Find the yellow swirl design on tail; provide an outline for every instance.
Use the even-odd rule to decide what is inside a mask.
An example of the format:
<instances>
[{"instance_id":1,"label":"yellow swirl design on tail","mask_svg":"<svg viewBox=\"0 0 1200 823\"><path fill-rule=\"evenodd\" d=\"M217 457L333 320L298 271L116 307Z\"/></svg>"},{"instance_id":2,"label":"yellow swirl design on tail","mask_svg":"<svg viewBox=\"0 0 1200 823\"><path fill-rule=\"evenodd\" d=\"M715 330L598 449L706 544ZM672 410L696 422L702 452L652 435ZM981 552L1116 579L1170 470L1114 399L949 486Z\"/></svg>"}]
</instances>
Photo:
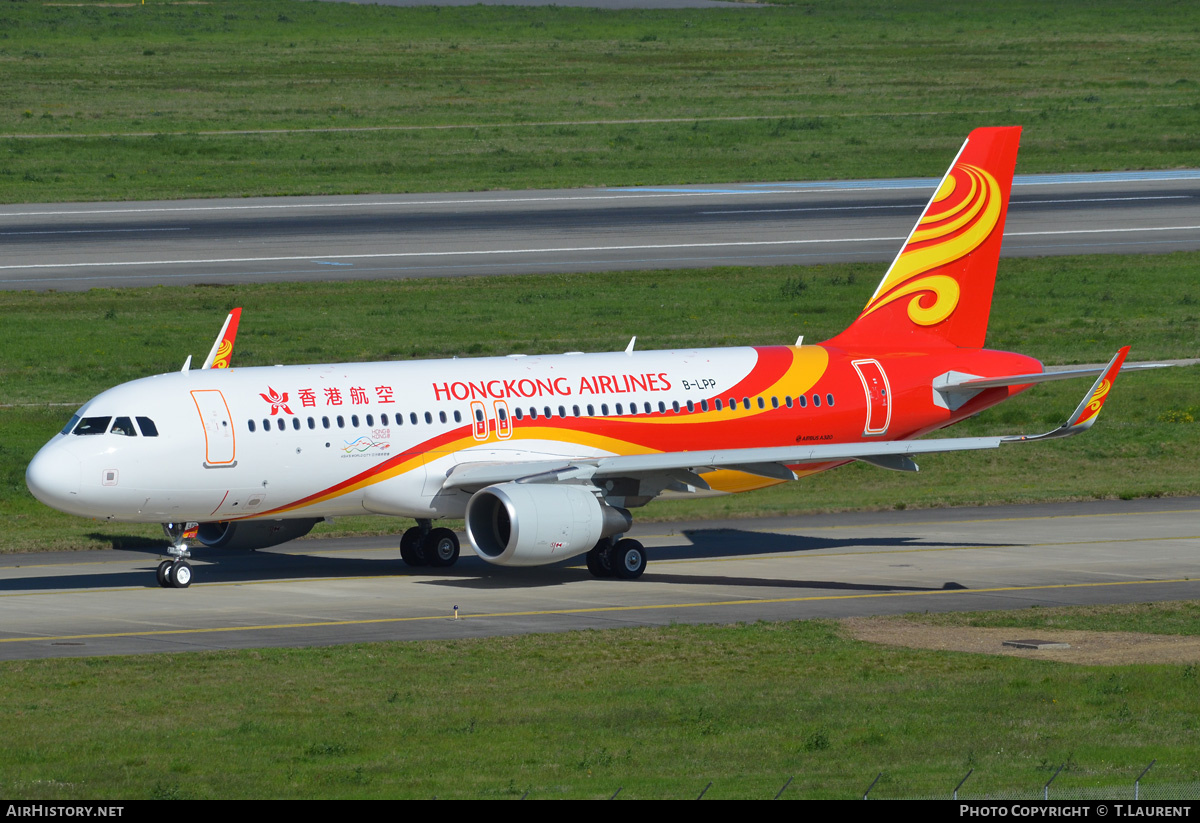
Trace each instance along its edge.
<instances>
[{"instance_id":1,"label":"yellow swirl design on tail","mask_svg":"<svg viewBox=\"0 0 1200 823\"><path fill-rule=\"evenodd\" d=\"M221 342L211 367L214 368L227 368L229 364L234 342L225 337Z\"/></svg>"},{"instance_id":2,"label":"yellow swirl design on tail","mask_svg":"<svg viewBox=\"0 0 1200 823\"><path fill-rule=\"evenodd\" d=\"M888 304L914 294L908 305L909 319L920 325L933 325L947 319L958 305L961 284L948 275L921 276L967 255L986 242L1002 215L1001 189L994 177L984 169L968 164L959 164L941 186L908 243L885 278L876 295L868 304L861 316L865 316ZM922 307L922 298L930 293L935 298L931 304Z\"/></svg>"}]
</instances>

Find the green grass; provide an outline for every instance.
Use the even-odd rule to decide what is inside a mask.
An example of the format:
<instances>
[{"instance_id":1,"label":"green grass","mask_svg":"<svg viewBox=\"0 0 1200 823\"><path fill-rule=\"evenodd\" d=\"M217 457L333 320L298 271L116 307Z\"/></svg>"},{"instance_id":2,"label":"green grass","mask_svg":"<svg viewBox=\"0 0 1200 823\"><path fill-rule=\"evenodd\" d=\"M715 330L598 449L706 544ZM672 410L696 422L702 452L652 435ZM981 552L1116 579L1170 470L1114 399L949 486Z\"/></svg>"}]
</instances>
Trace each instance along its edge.
<instances>
[{"instance_id":1,"label":"green grass","mask_svg":"<svg viewBox=\"0 0 1200 823\"><path fill-rule=\"evenodd\" d=\"M393 8L339 3L218 0L193 6L158 3L125 7L7 2L0 17L0 202L519 188L939 174L969 129L978 125L1025 124L1020 172L1193 166L1199 151L1196 92L1200 85L1200 7L1180 1L978 4L947 9L919 0L879 0L752 9L606 12L567 8Z\"/></svg>"},{"instance_id":2,"label":"green grass","mask_svg":"<svg viewBox=\"0 0 1200 823\"><path fill-rule=\"evenodd\" d=\"M652 628L488 639L0 663L0 795L10 798L456 798L605 798L620 788L622 799L693 798L712 780L707 798L769 798L793 775L786 797L854 798L883 770L875 798L946 794L971 769L971 795L1023 789L1031 799L1062 762L1069 765L1054 783L1061 792L1098 785L1126 787L1155 758L1154 783L1196 782L1197 685L1194 665L1091 667L1009 658L884 648L846 639L831 621L796 623Z\"/></svg>"},{"instance_id":3,"label":"green grass","mask_svg":"<svg viewBox=\"0 0 1200 823\"><path fill-rule=\"evenodd\" d=\"M0 293L0 429L0 551L111 547L161 539L155 526L107 525L55 513L31 498L24 484L25 465L85 399L120 382L178 369L188 353L202 359L228 308L245 306L234 363L241 365L617 350L637 333L640 349L790 343L801 332L813 343L844 329L865 303L881 273L878 265L845 265L349 283L96 290L82 293ZM1123 376L1096 427L1082 437L988 452L924 457L919 475L891 472L859 464L766 490L712 500L656 502L637 513L638 520L796 514L838 510L1200 494L1196 463L1200 450L1200 366ZM988 345L1028 353L1052 364L1104 362L1121 344L1132 343L1134 360L1196 356L1200 349L1200 290L1194 277L1200 255L1106 256L1001 261ZM1060 425L1087 388L1085 380L1043 385L953 429L954 436L1046 431ZM341 519L315 533L394 533L411 525L407 520L365 517Z\"/></svg>"}]
</instances>

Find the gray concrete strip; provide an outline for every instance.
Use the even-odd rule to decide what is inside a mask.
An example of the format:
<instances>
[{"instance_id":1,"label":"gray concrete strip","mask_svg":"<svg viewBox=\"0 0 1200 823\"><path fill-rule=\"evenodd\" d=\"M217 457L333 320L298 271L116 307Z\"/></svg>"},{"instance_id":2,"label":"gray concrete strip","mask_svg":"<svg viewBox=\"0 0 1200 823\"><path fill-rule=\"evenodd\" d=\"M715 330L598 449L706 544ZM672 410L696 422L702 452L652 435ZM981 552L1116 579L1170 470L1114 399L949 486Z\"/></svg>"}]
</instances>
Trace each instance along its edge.
<instances>
[{"instance_id":1,"label":"gray concrete strip","mask_svg":"<svg viewBox=\"0 0 1200 823\"><path fill-rule=\"evenodd\" d=\"M124 203L0 206L0 289L62 289L169 284L352 280L515 273L543 273L848 261L890 262L935 182L905 180L802 184L745 184L635 189L460 193ZM1200 249L1200 176L1125 174L1121 176L1040 176L1014 189L1003 252L1008 256L1171 251Z\"/></svg>"},{"instance_id":2,"label":"gray concrete strip","mask_svg":"<svg viewBox=\"0 0 1200 823\"><path fill-rule=\"evenodd\" d=\"M158 589L153 580L156 552L125 551L0 555L0 659L30 658L484 636L682 622L727 622L1123 602L1200 597L1200 497L982 508L876 512L751 520L639 524L632 533L646 544L652 562L642 579L630 582L592 579L578 558L560 565L528 569L496 568L468 554L448 571L409 569L400 561L396 538L304 540L259 553L197 552L196 583L188 590Z\"/></svg>"}]
</instances>

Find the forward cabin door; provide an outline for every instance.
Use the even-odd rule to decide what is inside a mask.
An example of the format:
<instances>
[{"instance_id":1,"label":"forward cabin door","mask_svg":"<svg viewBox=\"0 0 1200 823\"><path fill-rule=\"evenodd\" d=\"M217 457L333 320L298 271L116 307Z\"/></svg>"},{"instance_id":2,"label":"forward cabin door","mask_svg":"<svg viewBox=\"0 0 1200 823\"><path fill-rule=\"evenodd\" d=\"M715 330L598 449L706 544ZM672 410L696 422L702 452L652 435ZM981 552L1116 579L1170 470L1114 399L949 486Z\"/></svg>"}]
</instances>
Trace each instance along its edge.
<instances>
[{"instance_id":1,"label":"forward cabin door","mask_svg":"<svg viewBox=\"0 0 1200 823\"><path fill-rule=\"evenodd\" d=\"M891 392L887 377L881 365L874 358L851 361L863 385L866 397L867 413L863 436L877 436L885 434L890 424L891 408Z\"/></svg>"},{"instance_id":2,"label":"forward cabin door","mask_svg":"<svg viewBox=\"0 0 1200 823\"><path fill-rule=\"evenodd\" d=\"M235 462L235 438L232 417L222 393L218 390L192 390L191 394L203 425L206 446L205 467L233 466Z\"/></svg>"}]
</instances>

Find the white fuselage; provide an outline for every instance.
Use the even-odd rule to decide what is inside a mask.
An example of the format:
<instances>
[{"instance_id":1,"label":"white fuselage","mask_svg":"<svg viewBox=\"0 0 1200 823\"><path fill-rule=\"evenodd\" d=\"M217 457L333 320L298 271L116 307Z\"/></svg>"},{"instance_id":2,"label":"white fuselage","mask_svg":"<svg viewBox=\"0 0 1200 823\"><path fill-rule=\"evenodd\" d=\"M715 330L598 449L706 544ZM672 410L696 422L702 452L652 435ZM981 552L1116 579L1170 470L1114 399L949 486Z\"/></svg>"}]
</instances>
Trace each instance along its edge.
<instances>
[{"instance_id":1,"label":"white fuselage","mask_svg":"<svg viewBox=\"0 0 1200 823\"><path fill-rule=\"evenodd\" d=\"M198 370L152 376L107 390L81 407L76 417L92 424L56 436L34 457L26 476L36 497L61 511L102 519L144 522L235 520L256 517L319 517L370 512L415 517L461 516L469 495L441 487L456 465L675 450L686 444L683 422L719 423L724 446L769 445L767 432L753 423L764 405L808 392L825 371L829 358L824 348L791 349L786 385L771 375L757 375L762 351L752 348L589 354ZM845 392L844 405L864 405L864 396ZM642 435L630 438L619 433L635 423ZM741 408L742 394L753 395L753 408ZM812 407L805 412L814 421L825 409ZM136 430L115 422L124 419L138 422ZM145 418L158 433L147 437Z\"/></svg>"}]
</instances>

